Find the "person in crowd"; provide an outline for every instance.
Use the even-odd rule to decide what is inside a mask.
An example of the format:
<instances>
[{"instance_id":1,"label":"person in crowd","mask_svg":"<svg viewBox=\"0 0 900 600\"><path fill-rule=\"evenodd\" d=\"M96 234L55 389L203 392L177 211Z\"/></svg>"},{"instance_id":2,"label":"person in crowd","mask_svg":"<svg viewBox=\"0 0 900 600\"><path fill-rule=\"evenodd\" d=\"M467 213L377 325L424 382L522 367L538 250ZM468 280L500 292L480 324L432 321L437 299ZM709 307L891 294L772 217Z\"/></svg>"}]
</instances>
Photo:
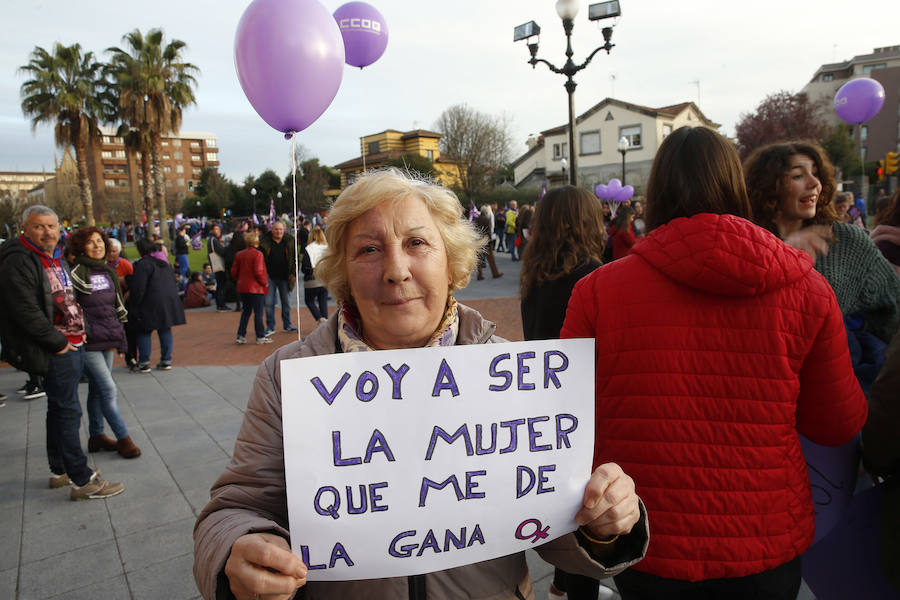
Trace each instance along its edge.
<instances>
[{"instance_id":1,"label":"person in crowd","mask_svg":"<svg viewBox=\"0 0 900 600\"><path fill-rule=\"evenodd\" d=\"M505 222L506 242L507 248L511 256L512 262L519 261L518 252L518 248L515 243L517 235L517 226L516 221L518 214L518 206L517 201L513 200L508 203L508 207L505 212Z\"/></svg>"},{"instance_id":2,"label":"person in crowd","mask_svg":"<svg viewBox=\"0 0 900 600\"><path fill-rule=\"evenodd\" d=\"M152 256L170 265L169 254L163 243L163 241L159 234L155 233L150 235L150 240L154 245L151 255Z\"/></svg>"},{"instance_id":3,"label":"person in crowd","mask_svg":"<svg viewBox=\"0 0 900 600\"><path fill-rule=\"evenodd\" d=\"M302 217L301 226L297 228L297 250L302 253L305 249L306 245L308 242L311 230L311 223L308 217Z\"/></svg>"},{"instance_id":4,"label":"person in crowd","mask_svg":"<svg viewBox=\"0 0 900 600\"><path fill-rule=\"evenodd\" d=\"M483 248L477 261L477 280L484 280L482 272L483 268L483 262L486 260L491 271L492 277L494 279L502 277L503 273L498 270L494 256L492 239L493 235L492 227L493 223L491 208L489 205L482 205L479 216L475 221L476 229L488 240Z\"/></svg>"},{"instance_id":5,"label":"person in crowd","mask_svg":"<svg viewBox=\"0 0 900 600\"><path fill-rule=\"evenodd\" d=\"M863 329L885 343L889 342L900 323L900 278L862 228L839 222L831 203L835 189L834 170L823 149L814 143L790 142L764 146L754 151L744 162L745 178L755 222L788 243L809 251L815 258L815 267L826 279L833 289L844 317L859 314L864 322Z\"/></svg>"},{"instance_id":6,"label":"person in crowd","mask_svg":"<svg viewBox=\"0 0 900 600\"><path fill-rule=\"evenodd\" d=\"M190 279L184 295L184 309L199 308L209 306L211 302L208 296L207 286L203 281L201 272L197 271L191 273Z\"/></svg>"},{"instance_id":7,"label":"person in crowd","mask_svg":"<svg viewBox=\"0 0 900 600\"><path fill-rule=\"evenodd\" d=\"M506 210L504 209L498 210L497 203L493 203L492 207L492 211L494 215L494 231L497 238L496 242L495 251L497 253L506 251L506 216L505 218Z\"/></svg>"},{"instance_id":8,"label":"person in crowd","mask_svg":"<svg viewBox=\"0 0 900 600\"><path fill-rule=\"evenodd\" d=\"M259 249L259 234L254 230L243 234L246 248L237 253L230 273L237 283L237 290L240 296L243 307L236 338L236 344L245 344L247 327L252 312L254 318L254 325L257 344L263 344L272 343L272 339L266 335L263 317L265 298L268 291L268 278L263 254Z\"/></svg>"},{"instance_id":9,"label":"person in crowd","mask_svg":"<svg viewBox=\"0 0 900 600\"><path fill-rule=\"evenodd\" d=\"M643 238L646 234L646 230L644 206L643 200L634 200L631 205L634 211L634 219L632 224L632 228L636 238Z\"/></svg>"},{"instance_id":10,"label":"person in crowd","mask_svg":"<svg viewBox=\"0 0 900 600\"><path fill-rule=\"evenodd\" d=\"M637 239L632 228L634 216L634 209L630 206L624 205L620 205L617 210L616 214L611 223L609 229L610 240L613 248L613 261L628 255Z\"/></svg>"},{"instance_id":11,"label":"person in crowd","mask_svg":"<svg viewBox=\"0 0 900 600\"><path fill-rule=\"evenodd\" d=\"M366 174L342 192L331 211L326 235L328 247L316 270L340 305L328 320L303 340L281 347L260 366L231 463L213 486L210 503L203 509L195 527L194 574L202 596L208 600L232 594L237 598L272 597L286 598L304 584L306 598L403 598L412 586L425 586L421 597L446 598L462 596L511 600L532 589L523 553L410 578L387 578L347 582L306 582L307 570L301 560L290 552L281 423L280 362L285 359L342 352L490 343L501 341L492 334L496 326L454 300L453 291L467 285L483 240L461 215L456 195L442 187L406 178L394 169ZM615 464L596 470L587 485L584 505L576 517L582 534L567 534L535 549L548 561L602 577L639 561L648 541L647 522L630 478ZM598 540L614 535L619 537L602 547L611 553L602 561L595 560L599 547L582 533ZM610 486L603 498L616 498L620 503L594 502L600 490ZM385 302L398 297L417 297L417 301L400 304Z\"/></svg>"},{"instance_id":12,"label":"person in crowd","mask_svg":"<svg viewBox=\"0 0 900 600\"><path fill-rule=\"evenodd\" d=\"M521 313L524 340L557 339L563 324L567 305L575 283L601 265L606 236L601 202L593 193L569 185L549 190L537 205L532 221L531 238L523 253L520 280ZM550 600L566 597L572 600L594 600L612 597L613 593L609 588L601 585L597 579L567 572L556 567L550 589Z\"/></svg>"},{"instance_id":13,"label":"person in crowd","mask_svg":"<svg viewBox=\"0 0 900 600\"><path fill-rule=\"evenodd\" d=\"M869 416L862 433L862 452L864 466L872 475L886 479L883 489L880 538L882 563L882 572L891 582L896 591L900 594L900 572L897 567L900 562L900 438L897 434L900 429L900 362L900 330L888 345L883 366L869 393Z\"/></svg>"},{"instance_id":14,"label":"person in crowd","mask_svg":"<svg viewBox=\"0 0 900 600\"><path fill-rule=\"evenodd\" d=\"M117 389L111 370L116 352L126 353L127 343L123 323L128 319L118 273L108 264L107 257L111 241L98 227L85 226L76 230L69 239L69 250L74 257L72 276L76 299L82 309L89 334L85 343L84 373L88 380L87 406L89 430L88 452L96 452L105 450L118 452L123 458L135 458L141 455L139 447L134 444L117 407ZM105 435L104 420L108 423L116 439L112 439Z\"/></svg>"},{"instance_id":15,"label":"person in crowd","mask_svg":"<svg viewBox=\"0 0 900 600\"><path fill-rule=\"evenodd\" d=\"M80 439L82 409L78 394L78 385L83 371L85 331L83 314L76 300L71 273L59 246L60 226L56 213L46 206L34 205L23 212L24 233L0 247L0 310L4 316L0 321L0 338L2 342L2 359L16 368L43 376L47 399L46 444L50 472L49 485L52 489L73 485L69 495L72 500L108 498L124 492L124 484L107 481L89 467Z\"/></svg>"},{"instance_id":16,"label":"person in crowd","mask_svg":"<svg viewBox=\"0 0 900 600\"><path fill-rule=\"evenodd\" d=\"M121 285L127 276L133 274L133 267L132 262L122 256L122 243L117 239L113 238L109 238L109 247L106 260L110 267L114 269L119 279Z\"/></svg>"},{"instance_id":17,"label":"person in crowd","mask_svg":"<svg viewBox=\"0 0 900 600\"><path fill-rule=\"evenodd\" d=\"M518 254L521 259L530 237L531 233L532 218L534 207L531 205L524 205L519 211L516 223L516 238L519 243Z\"/></svg>"},{"instance_id":18,"label":"person in crowd","mask_svg":"<svg viewBox=\"0 0 900 600\"><path fill-rule=\"evenodd\" d=\"M900 188L889 199L878 213L877 225L871 232L870 237L882 254L890 263L900 277Z\"/></svg>"},{"instance_id":19,"label":"person in crowd","mask_svg":"<svg viewBox=\"0 0 900 600\"><path fill-rule=\"evenodd\" d=\"M596 423L595 464L614 457L634 479L654 527L653 540L645 560L615 577L622 600L677 597L796 599L801 580L800 556L813 541L815 525L810 483L799 434L818 444L836 446L849 442L866 422L866 401L853 374L840 309L826 280L814 269L809 257L748 220L753 214L734 144L709 128L684 126L667 136L656 153L646 188L647 237L635 244L630 255L594 270L575 285L561 334L562 338L594 337L596 357Z\"/></svg>"},{"instance_id":20,"label":"person in crowd","mask_svg":"<svg viewBox=\"0 0 900 600\"><path fill-rule=\"evenodd\" d=\"M215 297L217 289L217 280L210 264L206 262L203 266L203 270L201 274L201 278L207 293L208 299L212 301Z\"/></svg>"},{"instance_id":21,"label":"person in crowd","mask_svg":"<svg viewBox=\"0 0 900 600\"><path fill-rule=\"evenodd\" d=\"M171 327L186 324L183 306L175 284L175 273L170 265L152 255L157 245L148 240L140 240L135 244L141 257L134 265L134 272L129 283L129 322L133 323L136 333L138 352L137 372L150 374L151 340L151 333L156 330L160 345L160 361L157 365L157 370L172 370L173 337Z\"/></svg>"},{"instance_id":22,"label":"person in crowd","mask_svg":"<svg viewBox=\"0 0 900 600\"><path fill-rule=\"evenodd\" d=\"M210 265L216 281L215 294L216 312L225 312L230 310L225 301L226 273L226 250L222 243L221 238L222 234L220 225L214 224L210 230L209 236L207 238L207 250Z\"/></svg>"},{"instance_id":23,"label":"person in crowd","mask_svg":"<svg viewBox=\"0 0 900 600\"><path fill-rule=\"evenodd\" d=\"M281 221L276 221L272 226L271 231L267 231L260 239L259 247L265 258L265 264L268 277L268 291L265 300L266 337L275 332L275 307L276 299L280 300L282 324L285 332L296 332L297 328L291 323L290 292L296 283L296 244L293 236L286 232L285 224Z\"/></svg>"},{"instance_id":24,"label":"person in crowd","mask_svg":"<svg viewBox=\"0 0 900 600\"><path fill-rule=\"evenodd\" d=\"M174 238L174 253L176 261L177 271L183 278L187 279L190 271L189 259L190 243L190 238L187 233L186 229L186 225L181 223L176 230Z\"/></svg>"},{"instance_id":25,"label":"person in crowd","mask_svg":"<svg viewBox=\"0 0 900 600\"><path fill-rule=\"evenodd\" d=\"M240 294L237 290L237 282L231 274L235 258L238 253L247 247L244 234L249 231L249 222L243 221L237 224L227 248L225 265L227 273L230 279L227 285L234 291L235 297L235 306L234 311L239 312L242 310L241 305L241 298Z\"/></svg>"},{"instance_id":26,"label":"person in crowd","mask_svg":"<svg viewBox=\"0 0 900 600\"><path fill-rule=\"evenodd\" d=\"M328 291L324 285L315 275L315 269L327 249L326 237L321 227L316 224L310 235L303 256L302 270L304 275L304 293L305 303L315 320L320 323L325 322L328 316Z\"/></svg>"}]
</instances>

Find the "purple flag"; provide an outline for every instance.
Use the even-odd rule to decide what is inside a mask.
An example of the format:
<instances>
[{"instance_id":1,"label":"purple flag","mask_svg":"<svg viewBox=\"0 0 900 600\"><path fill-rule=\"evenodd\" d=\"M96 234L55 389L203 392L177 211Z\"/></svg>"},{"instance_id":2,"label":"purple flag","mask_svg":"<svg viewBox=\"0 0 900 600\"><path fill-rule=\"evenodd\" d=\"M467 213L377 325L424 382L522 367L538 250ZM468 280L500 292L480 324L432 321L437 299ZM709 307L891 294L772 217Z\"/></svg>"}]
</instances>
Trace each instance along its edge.
<instances>
[{"instance_id":1,"label":"purple flag","mask_svg":"<svg viewBox=\"0 0 900 600\"><path fill-rule=\"evenodd\" d=\"M259 224L259 220L257 215L254 213L252 217L252 220L255 225L257 225Z\"/></svg>"},{"instance_id":2,"label":"purple flag","mask_svg":"<svg viewBox=\"0 0 900 600\"><path fill-rule=\"evenodd\" d=\"M269 221L268 226L270 231L276 219L276 213L274 205L274 199L270 199Z\"/></svg>"}]
</instances>

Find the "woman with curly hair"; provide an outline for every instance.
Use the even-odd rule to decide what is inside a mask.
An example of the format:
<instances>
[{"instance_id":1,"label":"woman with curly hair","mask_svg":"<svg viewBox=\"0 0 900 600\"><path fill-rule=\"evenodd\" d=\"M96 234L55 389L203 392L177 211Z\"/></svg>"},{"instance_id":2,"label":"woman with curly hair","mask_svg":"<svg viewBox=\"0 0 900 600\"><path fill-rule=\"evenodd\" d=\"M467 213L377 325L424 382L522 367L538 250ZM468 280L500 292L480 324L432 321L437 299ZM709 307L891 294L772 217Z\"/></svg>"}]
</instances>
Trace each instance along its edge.
<instances>
[{"instance_id":1,"label":"woman with curly hair","mask_svg":"<svg viewBox=\"0 0 900 600\"><path fill-rule=\"evenodd\" d=\"M865 330L888 343L900 324L900 279L862 228L840 222L831 202L835 189L834 170L823 149L813 142L786 142L767 145L756 150L744 161L744 174L755 222L791 245L808 252L815 259L815 267L827 280L835 292L843 316L860 314Z\"/></svg>"}]
</instances>

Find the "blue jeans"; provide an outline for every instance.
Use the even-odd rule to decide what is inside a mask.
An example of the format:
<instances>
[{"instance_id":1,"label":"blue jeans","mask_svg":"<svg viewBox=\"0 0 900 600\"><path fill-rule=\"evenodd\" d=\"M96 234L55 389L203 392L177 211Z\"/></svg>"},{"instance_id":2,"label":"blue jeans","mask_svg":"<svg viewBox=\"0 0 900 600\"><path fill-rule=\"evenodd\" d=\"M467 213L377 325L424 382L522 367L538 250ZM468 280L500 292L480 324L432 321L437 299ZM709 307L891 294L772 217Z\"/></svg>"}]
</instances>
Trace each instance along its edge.
<instances>
[{"instance_id":1,"label":"blue jeans","mask_svg":"<svg viewBox=\"0 0 900 600\"><path fill-rule=\"evenodd\" d=\"M171 364L172 360L172 350L173 340L171 328L157 330L160 346L161 357L160 364ZM139 364L149 364L151 352L151 332L137 332L138 360Z\"/></svg>"},{"instance_id":2,"label":"blue jeans","mask_svg":"<svg viewBox=\"0 0 900 600\"><path fill-rule=\"evenodd\" d=\"M94 436L104 435L104 418L110 425L112 431L117 439L128 437L129 433L119 413L117 405L117 388L112 376L111 371L115 351L111 349L100 351L85 351L84 371L88 379L89 389L86 405L89 419L89 435Z\"/></svg>"},{"instance_id":3,"label":"blue jeans","mask_svg":"<svg viewBox=\"0 0 900 600\"><path fill-rule=\"evenodd\" d=\"M327 304L328 296L327 288L322 286L311 288L305 288L305 302L313 317L317 321L322 318L327 318L328 314L328 308Z\"/></svg>"},{"instance_id":4,"label":"blue jeans","mask_svg":"<svg viewBox=\"0 0 900 600\"><path fill-rule=\"evenodd\" d=\"M518 260L518 249L515 244L515 242L517 235L516 233L506 233L506 242L508 250L513 260Z\"/></svg>"},{"instance_id":5,"label":"blue jeans","mask_svg":"<svg viewBox=\"0 0 900 600\"><path fill-rule=\"evenodd\" d=\"M274 314L276 298L276 293L280 297L282 322L286 330L291 326L291 313L289 299L288 280L276 280L268 278L268 292L265 298L265 315L267 328L271 330L275 330L275 314Z\"/></svg>"},{"instance_id":6,"label":"blue jeans","mask_svg":"<svg viewBox=\"0 0 900 600\"><path fill-rule=\"evenodd\" d=\"M189 258L187 254L175 254L176 264L178 269L182 276L187 277L189 273L190 269L189 262Z\"/></svg>"},{"instance_id":7,"label":"blue jeans","mask_svg":"<svg viewBox=\"0 0 900 600\"><path fill-rule=\"evenodd\" d=\"M51 355L49 371L44 380L44 389L47 395L46 442L48 459L50 470L57 475L66 473L77 486L85 485L93 475L93 471L88 467L87 458L81 446L80 433L82 410L78 395L78 385L84 367L85 355L83 347L60 354Z\"/></svg>"},{"instance_id":8,"label":"blue jeans","mask_svg":"<svg viewBox=\"0 0 900 600\"><path fill-rule=\"evenodd\" d=\"M240 337L246 337L247 327L251 312L254 314L254 327L257 340L263 337L265 332L263 318L263 312L266 295L262 294L241 293L240 296L243 306L237 334Z\"/></svg>"}]
</instances>

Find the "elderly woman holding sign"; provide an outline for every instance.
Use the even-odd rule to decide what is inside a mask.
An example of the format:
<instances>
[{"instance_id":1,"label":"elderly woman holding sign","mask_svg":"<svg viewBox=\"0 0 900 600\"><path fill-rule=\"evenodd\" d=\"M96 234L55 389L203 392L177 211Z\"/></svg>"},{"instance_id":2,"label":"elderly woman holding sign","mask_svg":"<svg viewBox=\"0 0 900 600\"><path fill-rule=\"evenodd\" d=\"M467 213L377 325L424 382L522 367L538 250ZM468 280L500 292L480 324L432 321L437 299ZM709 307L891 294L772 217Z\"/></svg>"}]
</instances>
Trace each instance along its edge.
<instances>
[{"instance_id":1,"label":"elderly woman holding sign","mask_svg":"<svg viewBox=\"0 0 900 600\"><path fill-rule=\"evenodd\" d=\"M304 341L283 347L260 365L231 463L213 486L210 501L195 526L195 578L205 599L235 596L240 600L254 598L288 598L302 585L307 598L426 598L529 598L534 596L523 553L413 577L306 583L307 565L290 551L283 447L280 360L346 352L494 343L502 340L493 335L495 325L456 301L451 293L467 284L483 241L471 226L461 219L458 199L444 188L404 177L394 170L365 175L344 191L330 212L327 232L328 250L315 272L338 301L339 309ZM600 578L618 572L642 558L649 537L646 519L632 481L617 465L607 462L593 472L583 494L583 505L575 517L580 529L536 548L545 559L571 571Z\"/></svg>"}]
</instances>

